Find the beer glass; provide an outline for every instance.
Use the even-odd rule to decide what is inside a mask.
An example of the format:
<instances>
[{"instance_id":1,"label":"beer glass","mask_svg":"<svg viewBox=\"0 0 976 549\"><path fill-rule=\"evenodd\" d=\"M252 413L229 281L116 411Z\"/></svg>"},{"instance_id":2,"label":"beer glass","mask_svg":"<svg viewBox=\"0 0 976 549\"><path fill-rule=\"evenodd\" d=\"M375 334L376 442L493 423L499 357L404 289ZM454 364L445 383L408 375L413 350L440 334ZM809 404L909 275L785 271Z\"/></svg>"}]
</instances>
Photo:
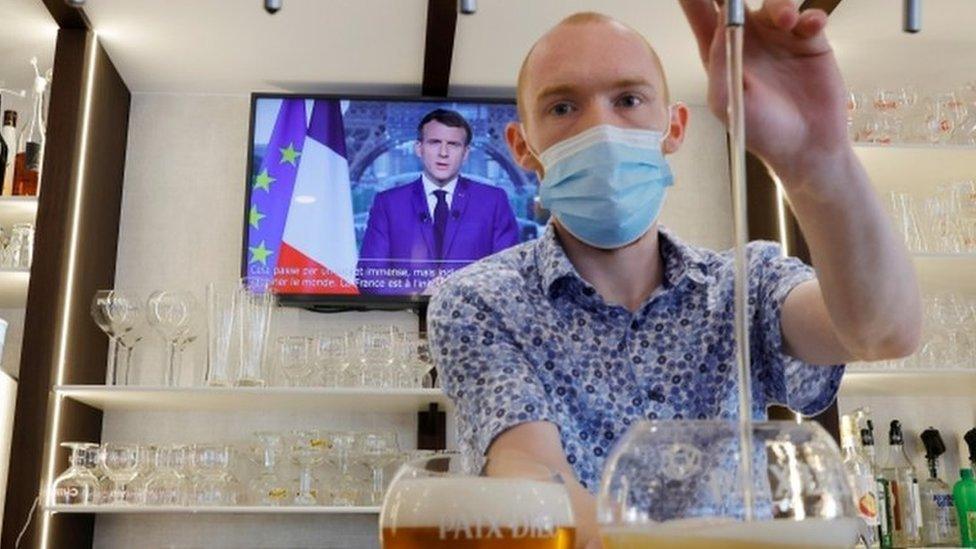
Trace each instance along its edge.
<instances>
[{"instance_id":1,"label":"beer glass","mask_svg":"<svg viewBox=\"0 0 976 549\"><path fill-rule=\"evenodd\" d=\"M267 385L267 374L265 370L265 362L273 312L276 301L272 281L268 279L254 278L243 278L238 296L238 318L240 329L240 355L239 370L236 382L237 386L252 387L263 387Z\"/></svg>"},{"instance_id":2,"label":"beer glass","mask_svg":"<svg viewBox=\"0 0 976 549\"><path fill-rule=\"evenodd\" d=\"M380 516L382 549L439 549L498 548L569 549L574 546L575 528L569 497L560 477L538 463L517 458L493 459L462 455L442 455L409 462L402 466L395 476L385 497Z\"/></svg>"},{"instance_id":3,"label":"beer glass","mask_svg":"<svg viewBox=\"0 0 976 549\"><path fill-rule=\"evenodd\" d=\"M753 449L752 470L752 522L745 522L742 483L739 473L739 431L737 422L716 420L643 421L630 429L607 460L597 501L600 532L605 549L649 547L696 548L700 547L817 549L854 547L858 533L857 512L837 445L818 424L783 421L759 422L752 424Z\"/></svg>"}]
</instances>

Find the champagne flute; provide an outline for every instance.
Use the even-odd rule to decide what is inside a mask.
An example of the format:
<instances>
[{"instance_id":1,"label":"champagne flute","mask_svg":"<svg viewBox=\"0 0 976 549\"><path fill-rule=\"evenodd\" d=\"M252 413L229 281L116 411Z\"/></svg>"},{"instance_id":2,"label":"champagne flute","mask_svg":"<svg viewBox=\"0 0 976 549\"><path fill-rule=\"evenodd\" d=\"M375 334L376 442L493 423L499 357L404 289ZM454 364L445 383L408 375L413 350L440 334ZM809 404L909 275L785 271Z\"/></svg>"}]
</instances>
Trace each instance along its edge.
<instances>
[{"instance_id":1,"label":"champagne flute","mask_svg":"<svg viewBox=\"0 0 976 549\"><path fill-rule=\"evenodd\" d=\"M141 306L138 300L126 292L118 290L97 290L94 296L91 307L91 315L98 326L109 338L109 349L107 363L107 382L111 385L117 385L123 376L119 376L117 369L119 361L119 340L135 328L141 316Z\"/></svg>"}]
</instances>

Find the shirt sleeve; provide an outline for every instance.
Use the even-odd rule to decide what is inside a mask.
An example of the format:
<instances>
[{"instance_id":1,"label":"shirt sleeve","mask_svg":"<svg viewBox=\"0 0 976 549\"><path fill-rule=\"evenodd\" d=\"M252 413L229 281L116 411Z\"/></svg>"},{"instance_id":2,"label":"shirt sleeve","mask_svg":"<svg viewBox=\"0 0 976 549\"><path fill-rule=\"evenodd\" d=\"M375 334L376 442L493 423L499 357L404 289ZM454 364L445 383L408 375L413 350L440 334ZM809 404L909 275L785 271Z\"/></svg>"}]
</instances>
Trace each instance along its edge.
<instances>
[{"instance_id":1,"label":"shirt sleeve","mask_svg":"<svg viewBox=\"0 0 976 549\"><path fill-rule=\"evenodd\" d=\"M458 445L462 451L485 454L496 437L508 429L523 423L535 421L550 421L558 425L540 381L521 346L515 339L503 310L484 297L475 284L455 275L437 291L428 308L428 337L441 385L456 406L458 427ZM493 290L498 291L496 277Z\"/></svg>"},{"instance_id":2,"label":"shirt sleeve","mask_svg":"<svg viewBox=\"0 0 976 549\"><path fill-rule=\"evenodd\" d=\"M750 271L752 275L755 304L755 322L752 334L754 356L752 363L756 373L752 376L759 387L753 387L754 392L763 394L767 404L781 404L804 415L816 415L829 407L836 397L844 371L844 365L827 366L810 364L787 354L783 348L783 337L781 323L782 305L791 291L802 282L816 278L815 270L794 257L784 257L778 244L770 242L756 242L750 244L749 255Z\"/></svg>"}]
</instances>

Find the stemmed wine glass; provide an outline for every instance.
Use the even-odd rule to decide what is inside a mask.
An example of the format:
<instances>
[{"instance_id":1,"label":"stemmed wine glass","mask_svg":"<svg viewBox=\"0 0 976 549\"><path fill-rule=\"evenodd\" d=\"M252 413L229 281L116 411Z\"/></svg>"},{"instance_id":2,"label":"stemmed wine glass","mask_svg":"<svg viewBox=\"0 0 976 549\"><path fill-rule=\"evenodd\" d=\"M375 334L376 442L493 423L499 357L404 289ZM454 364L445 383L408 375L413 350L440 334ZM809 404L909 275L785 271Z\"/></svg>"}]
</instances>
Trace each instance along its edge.
<instances>
[{"instance_id":1,"label":"stemmed wine glass","mask_svg":"<svg viewBox=\"0 0 976 549\"><path fill-rule=\"evenodd\" d=\"M350 467L353 462L354 455L358 446L359 434L355 432L343 431L329 432L331 444L331 450L327 456L329 463L336 468L336 476L332 493L332 504L339 506L355 506L359 498L359 483L350 472Z\"/></svg>"},{"instance_id":2,"label":"stemmed wine glass","mask_svg":"<svg viewBox=\"0 0 976 549\"><path fill-rule=\"evenodd\" d=\"M303 385L303 381L307 382L308 376L312 373L314 366L310 358L311 339L303 336L287 336L278 338L279 366L289 386L295 387Z\"/></svg>"},{"instance_id":3,"label":"stemmed wine glass","mask_svg":"<svg viewBox=\"0 0 976 549\"><path fill-rule=\"evenodd\" d=\"M282 450L282 436L277 433L265 431L254 432L254 437L258 440L258 444L249 448L248 456L261 468L260 473L249 482L248 486L252 502L259 505L278 506L286 504L289 492L286 482L280 478L277 472L277 459Z\"/></svg>"},{"instance_id":4,"label":"stemmed wine glass","mask_svg":"<svg viewBox=\"0 0 976 549\"><path fill-rule=\"evenodd\" d=\"M53 481L51 499L52 504L77 505L90 505L99 503L100 490L99 481L91 469L89 454L93 448L98 448L98 444L79 442L62 442L61 446L71 449L69 468Z\"/></svg>"},{"instance_id":5,"label":"stemmed wine glass","mask_svg":"<svg viewBox=\"0 0 976 549\"><path fill-rule=\"evenodd\" d=\"M323 385L327 387L338 387L345 384L345 378L349 369L350 353L348 335L336 335L322 334L316 340L315 358L317 367L320 373Z\"/></svg>"},{"instance_id":6,"label":"stemmed wine glass","mask_svg":"<svg viewBox=\"0 0 976 549\"><path fill-rule=\"evenodd\" d=\"M395 332L393 326L373 325L367 325L362 327L358 335L360 347L360 364L362 379L361 384L370 387L386 387L391 385L390 375L393 371L393 363L395 359Z\"/></svg>"},{"instance_id":7,"label":"stemmed wine glass","mask_svg":"<svg viewBox=\"0 0 976 549\"><path fill-rule=\"evenodd\" d=\"M313 485L315 480L313 474L312 469L322 464L330 445L330 441L326 438L322 432L316 429L292 430L289 445L289 450L292 461L301 468L298 484L298 492L292 502L296 505L310 506L318 504L317 491Z\"/></svg>"},{"instance_id":8,"label":"stemmed wine glass","mask_svg":"<svg viewBox=\"0 0 976 549\"><path fill-rule=\"evenodd\" d=\"M108 384L117 385L121 379L127 378L127 371L120 377L117 369L119 357L120 338L124 337L135 328L141 317L141 305L134 297L125 292L118 290L97 290L94 296L91 307L91 315L98 326L109 338L109 346L107 370Z\"/></svg>"},{"instance_id":9,"label":"stemmed wine glass","mask_svg":"<svg viewBox=\"0 0 976 549\"><path fill-rule=\"evenodd\" d=\"M188 502L189 483L181 471L185 466L187 458L187 447L180 445L157 446L154 455L154 469L147 478L144 489L145 491L144 500L147 505L173 506L184 505Z\"/></svg>"},{"instance_id":10,"label":"stemmed wine glass","mask_svg":"<svg viewBox=\"0 0 976 549\"><path fill-rule=\"evenodd\" d=\"M797 543L812 547L853 548L858 535L858 516L838 448L831 437L817 424L780 421L751 423L753 446L751 498L745 499L739 467L739 427L736 422L716 420L669 420L637 423L620 441L606 463L597 502L599 526L604 547L784 547ZM754 502L748 510L744 501Z\"/></svg>"},{"instance_id":11,"label":"stemmed wine glass","mask_svg":"<svg viewBox=\"0 0 976 549\"><path fill-rule=\"evenodd\" d=\"M370 470L371 482L370 490L366 498L366 505L378 505L382 502L386 488L384 471L386 467L395 461L399 455L399 449L397 445L395 433L391 432L367 432L362 435L360 446L360 458Z\"/></svg>"},{"instance_id":12,"label":"stemmed wine glass","mask_svg":"<svg viewBox=\"0 0 976 549\"><path fill-rule=\"evenodd\" d=\"M102 444L99 455L99 460L106 474L112 482L108 503L118 505L124 505L128 503L126 496L127 487L137 476L142 463L143 449L140 445L131 443L115 443L111 442Z\"/></svg>"},{"instance_id":13,"label":"stemmed wine glass","mask_svg":"<svg viewBox=\"0 0 976 549\"><path fill-rule=\"evenodd\" d=\"M197 301L190 292L180 291L157 291L150 295L147 304L147 309L149 324L160 334L167 344L167 358L164 384L171 387L178 385L180 373L179 368L182 358L182 352L189 339L191 324L197 311Z\"/></svg>"},{"instance_id":14,"label":"stemmed wine glass","mask_svg":"<svg viewBox=\"0 0 976 549\"><path fill-rule=\"evenodd\" d=\"M232 450L230 446L222 444L198 444L191 447L191 464L193 468L194 478L192 485L193 498L198 505L237 505L240 489L238 481L229 471Z\"/></svg>"}]
</instances>

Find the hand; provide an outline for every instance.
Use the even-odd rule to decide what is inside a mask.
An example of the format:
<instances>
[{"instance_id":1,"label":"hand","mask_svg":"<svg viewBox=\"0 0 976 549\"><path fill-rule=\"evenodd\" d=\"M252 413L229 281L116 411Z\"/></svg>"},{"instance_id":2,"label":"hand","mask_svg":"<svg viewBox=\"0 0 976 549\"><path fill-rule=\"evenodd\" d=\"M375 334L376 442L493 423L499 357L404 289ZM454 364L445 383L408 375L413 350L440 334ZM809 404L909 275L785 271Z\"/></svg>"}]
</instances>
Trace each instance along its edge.
<instances>
[{"instance_id":1,"label":"hand","mask_svg":"<svg viewBox=\"0 0 976 549\"><path fill-rule=\"evenodd\" d=\"M824 31L828 15L818 8L800 12L792 0L764 0L762 7L754 11L747 10L744 30L743 63L744 98L747 148L762 158L787 181L794 174L808 175L829 160L848 153L851 149L846 127L846 88ZM701 58L708 74L708 102L712 112L726 122L727 96L725 14L716 4L723 4L723 0L679 0L698 43Z\"/></svg>"}]
</instances>

